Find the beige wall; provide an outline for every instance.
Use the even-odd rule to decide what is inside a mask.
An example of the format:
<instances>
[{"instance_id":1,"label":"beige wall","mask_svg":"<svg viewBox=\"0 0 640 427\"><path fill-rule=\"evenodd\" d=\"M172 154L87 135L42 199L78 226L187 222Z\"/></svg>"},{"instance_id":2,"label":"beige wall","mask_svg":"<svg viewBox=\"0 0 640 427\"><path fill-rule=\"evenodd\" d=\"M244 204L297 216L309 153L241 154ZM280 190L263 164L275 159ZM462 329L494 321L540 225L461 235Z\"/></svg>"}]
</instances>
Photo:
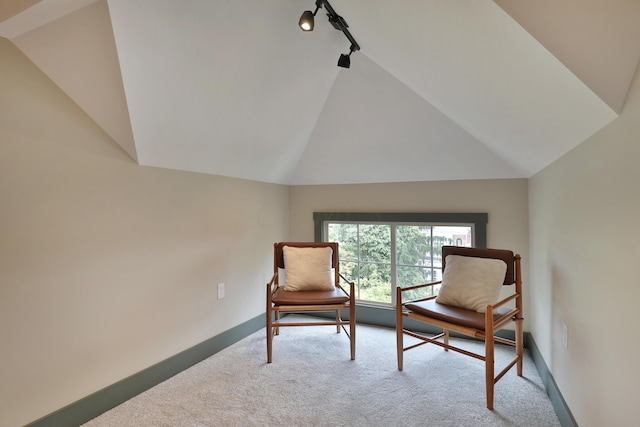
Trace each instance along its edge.
<instances>
[{"instance_id":1,"label":"beige wall","mask_svg":"<svg viewBox=\"0 0 640 427\"><path fill-rule=\"evenodd\" d=\"M272 243L287 238L288 212L288 187L206 175L139 166L5 38L0 40L0 426L13 426L26 424L265 312L263 292L272 268ZM217 300L218 282L226 282L226 298Z\"/></svg>"},{"instance_id":2,"label":"beige wall","mask_svg":"<svg viewBox=\"0 0 640 427\"><path fill-rule=\"evenodd\" d=\"M620 117L587 141L530 179L531 299L531 330L538 346L577 422L582 427L637 425L637 389L640 382L640 371L637 367L637 356L640 352L637 302L640 297L639 281L636 267L640 258L640 229L637 222L640 217L640 73L636 72L635 79ZM562 324L567 324L568 347L563 346Z\"/></svg>"},{"instance_id":3,"label":"beige wall","mask_svg":"<svg viewBox=\"0 0 640 427\"><path fill-rule=\"evenodd\" d=\"M523 269L525 305L525 330L528 330L527 302L528 296L528 200L527 179L506 179L500 180L448 181L372 184L301 186L292 186L290 192L290 235L293 240L313 240L313 212L488 212L487 243L489 247L512 249L523 256Z\"/></svg>"}]
</instances>

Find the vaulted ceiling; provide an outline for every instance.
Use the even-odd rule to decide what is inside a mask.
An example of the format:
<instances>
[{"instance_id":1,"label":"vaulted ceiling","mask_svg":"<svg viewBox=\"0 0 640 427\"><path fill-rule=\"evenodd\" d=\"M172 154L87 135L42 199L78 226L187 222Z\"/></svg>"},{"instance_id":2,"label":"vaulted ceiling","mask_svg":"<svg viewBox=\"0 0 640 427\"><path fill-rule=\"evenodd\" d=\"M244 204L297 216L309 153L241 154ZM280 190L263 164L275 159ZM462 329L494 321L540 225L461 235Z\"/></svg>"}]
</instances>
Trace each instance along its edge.
<instances>
[{"instance_id":1,"label":"vaulted ceiling","mask_svg":"<svg viewBox=\"0 0 640 427\"><path fill-rule=\"evenodd\" d=\"M351 55L351 69L336 67L339 54L349 52L349 41L329 24L323 9L318 12L314 32L304 33L297 26L301 12L314 8L314 0L2 0L0 7L0 36L9 39L73 100L140 165L177 169L283 184L324 184L530 177L607 125L623 111L626 96L640 58L640 0L538 0L529 2L510 0L330 0L331 5L346 21L361 50Z\"/></svg>"}]
</instances>

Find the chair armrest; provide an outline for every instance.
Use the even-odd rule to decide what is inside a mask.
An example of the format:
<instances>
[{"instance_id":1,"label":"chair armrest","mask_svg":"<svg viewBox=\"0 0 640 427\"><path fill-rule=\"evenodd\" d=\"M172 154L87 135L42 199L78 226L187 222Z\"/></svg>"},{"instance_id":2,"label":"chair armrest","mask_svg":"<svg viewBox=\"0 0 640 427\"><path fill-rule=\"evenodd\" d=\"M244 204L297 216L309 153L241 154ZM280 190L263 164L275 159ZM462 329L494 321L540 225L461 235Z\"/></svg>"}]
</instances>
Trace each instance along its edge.
<instances>
[{"instance_id":1,"label":"chair armrest","mask_svg":"<svg viewBox=\"0 0 640 427\"><path fill-rule=\"evenodd\" d=\"M275 289L276 281L277 277L278 279L278 274L277 272L273 274L273 275L269 282L267 284L267 288L270 292L271 293L275 292L276 288Z\"/></svg>"},{"instance_id":2,"label":"chair armrest","mask_svg":"<svg viewBox=\"0 0 640 427\"><path fill-rule=\"evenodd\" d=\"M405 287L397 287L398 291L398 295L400 299L399 301L401 304L405 304L402 301L402 292L418 289L436 286L442 283L442 281L433 282ZM429 300L438 297L435 295L424 298L408 301L406 302L416 302Z\"/></svg>"},{"instance_id":3,"label":"chair armrest","mask_svg":"<svg viewBox=\"0 0 640 427\"><path fill-rule=\"evenodd\" d=\"M339 277L343 280L351 285L352 284L354 284L354 281L352 281L346 278L342 273L338 273Z\"/></svg>"},{"instance_id":4,"label":"chair armrest","mask_svg":"<svg viewBox=\"0 0 640 427\"><path fill-rule=\"evenodd\" d=\"M497 303L493 305L488 305L486 309L486 314L491 317L487 317L487 323L493 318L493 314L495 309L502 306L508 302L513 300L519 296L517 292L503 299ZM516 307L504 314L499 318L493 320L493 328L500 328L507 322L521 311Z\"/></svg>"},{"instance_id":5,"label":"chair armrest","mask_svg":"<svg viewBox=\"0 0 640 427\"><path fill-rule=\"evenodd\" d=\"M503 305L512 300L513 300L519 296L519 294L515 293L514 293L505 298L493 305L491 306L493 310L494 309Z\"/></svg>"},{"instance_id":6,"label":"chair armrest","mask_svg":"<svg viewBox=\"0 0 640 427\"><path fill-rule=\"evenodd\" d=\"M339 283L335 285L337 286L345 292L351 297L352 294L354 294L355 288L355 282L348 279L341 273L338 273L340 279L341 279L348 283L349 285L350 290L349 291L345 290L343 286Z\"/></svg>"},{"instance_id":7,"label":"chair armrest","mask_svg":"<svg viewBox=\"0 0 640 427\"><path fill-rule=\"evenodd\" d=\"M414 285L406 287L397 287L403 292L416 289L438 285L442 283L442 281L438 281L436 282L426 283L424 284Z\"/></svg>"}]
</instances>

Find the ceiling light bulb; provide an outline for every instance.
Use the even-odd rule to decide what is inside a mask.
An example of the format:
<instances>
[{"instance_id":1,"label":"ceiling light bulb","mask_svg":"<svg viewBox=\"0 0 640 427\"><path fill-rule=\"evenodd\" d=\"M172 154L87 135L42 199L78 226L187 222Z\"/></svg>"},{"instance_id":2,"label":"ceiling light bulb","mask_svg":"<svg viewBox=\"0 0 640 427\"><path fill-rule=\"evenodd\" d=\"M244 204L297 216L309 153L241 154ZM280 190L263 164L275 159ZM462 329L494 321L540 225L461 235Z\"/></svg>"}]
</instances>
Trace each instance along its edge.
<instances>
[{"instance_id":1,"label":"ceiling light bulb","mask_svg":"<svg viewBox=\"0 0 640 427\"><path fill-rule=\"evenodd\" d=\"M308 10L304 12L303 13L300 18L299 23L300 28L304 31L312 31L314 27L314 13Z\"/></svg>"}]
</instances>

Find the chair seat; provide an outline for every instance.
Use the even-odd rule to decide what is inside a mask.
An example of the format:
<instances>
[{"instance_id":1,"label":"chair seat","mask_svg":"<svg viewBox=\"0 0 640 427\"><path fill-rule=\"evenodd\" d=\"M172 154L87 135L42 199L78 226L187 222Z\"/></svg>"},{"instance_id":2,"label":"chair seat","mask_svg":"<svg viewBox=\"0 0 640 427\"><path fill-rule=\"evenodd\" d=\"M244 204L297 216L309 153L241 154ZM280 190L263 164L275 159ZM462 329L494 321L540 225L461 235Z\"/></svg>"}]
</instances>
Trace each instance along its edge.
<instances>
[{"instance_id":1,"label":"chair seat","mask_svg":"<svg viewBox=\"0 0 640 427\"><path fill-rule=\"evenodd\" d=\"M283 287L279 287L274 294L272 298L273 305L321 305L343 303L349 302L349 297L343 290L336 286L334 290L312 291L285 291Z\"/></svg>"},{"instance_id":2,"label":"chair seat","mask_svg":"<svg viewBox=\"0 0 640 427\"><path fill-rule=\"evenodd\" d=\"M485 314L453 306L438 303L435 299L405 304L406 308L418 314L443 321L483 331L485 330ZM495 311L493 316L495 321L510 310L509 308L501 307Z\"/></svg>"}]
</instances>

